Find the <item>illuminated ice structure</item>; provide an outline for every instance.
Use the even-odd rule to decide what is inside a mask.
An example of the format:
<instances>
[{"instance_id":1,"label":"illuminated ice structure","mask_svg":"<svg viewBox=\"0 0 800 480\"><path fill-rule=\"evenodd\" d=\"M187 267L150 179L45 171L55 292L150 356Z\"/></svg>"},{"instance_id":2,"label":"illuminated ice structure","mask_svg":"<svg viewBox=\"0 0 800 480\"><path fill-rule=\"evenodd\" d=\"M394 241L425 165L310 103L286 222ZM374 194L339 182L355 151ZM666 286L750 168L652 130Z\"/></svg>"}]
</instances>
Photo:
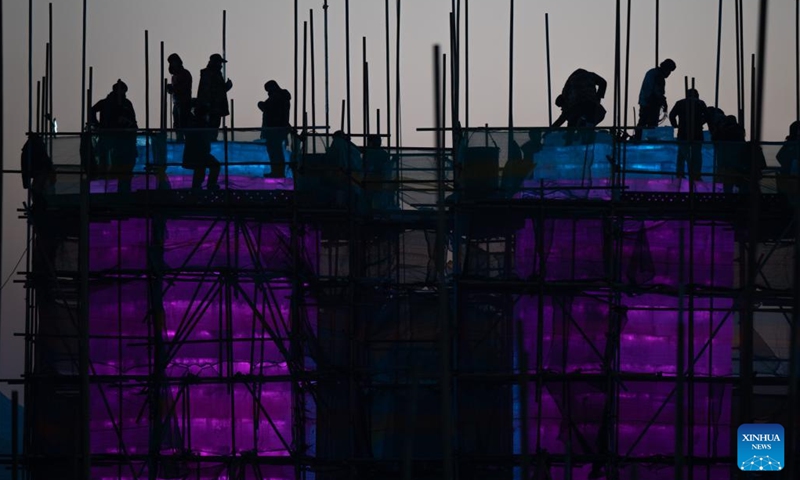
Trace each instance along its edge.
<instances>
[{"instance_id":1,"label":"illuminated ice structure","mask_svg":"<svg viewBox=\"0 0 800 480\"><path fill-rule=\"evenodd\" d=\"M302 231L300 261L304 272L294 271L289 224L265 220L168 217L165 221L163 250L152 248L154 221L134 216L125 219L97 218L91 222L89 304L91 377L90 451L100 459L93 468L93 478L147 478L148 455L162 454L160 475L204 479L229 479L232 457L236 457L245 478L293 479L304 458L342 461L356 453L331 447L331 438L350 443L349 424L323 417L347 416L347 411L316 404L325 398L324 385L308 381L298 390L296 378L320 371L338 337L318 320L321 314L306 283L321 271L318 246L324 235L310 226ZM682 220L630 218L622 226L622 288L612 292L602 280L609 276L603 219L574 217L548 220L543 227L544 246L536 245L535 223L529 219L515 231L514 273L518 279L536 278L540 261L546 265L546 280L554 285L583 284L584 288L555 293L518 295L504 329L515 337L492 336L495 344L471 343L469 328L487 329L479 307L467 321L456 321L464 341L457 365L461 374L518 373L523 346L529 374L587 374L565 380L555 377L527 384L527 431L522 431L522 391L518 383L480 386L480 394L465 381L456 390L460 453L464 455L520 455L524 436L532 454L539 450L555 457L605 454L598 439L607 434L628 459L674 456L677 415L676 378L680 323L684 323L685 369L692 365L695 383L684 391L684 446L696 457L730 456L731 387L725 383L696 380L732 376L730 300L697 293L678 302L681 284L723 289L733 287L734 234L722 223L691 224ZM390 342L405 339L398 316L370 320L381 332L382 354L359 360L372 375L372 404L361 405L374 425L368 449L376 459L401 461L406 448L404 419L417 423L415 454L437 456L442 432L418 419L436 418L439 403L421 386L393 373L408 369L409 347ZM608 185L610 144L593 144L593 162L587 171L584 146L545 148L531 184L586 185L588 170L595 187ZM231 189L290 189L293 182L264 179L265 167L238 164L266 159L263 144L229 144ZM630 149L628 163L652 172L674 169L676 147L644 144ZM662 479L666 465L622 463L619 479ZM417 343L418 354L431 361L418 368L438 378L436 344L427 340ZM640 380L618 380L613 401L608 401L607 368L626 374L642 374ZM661 179L640 177L637 190L675 189L667 174ZM173 188L187 188L188 172L176 166L167 170ZM731 466L713 464L694 467L696 472L722 479ZM572 478L585 478L592 465L572 460ZM618 323L620 345L607 345L610 320ZM554 479L567 478L563 462L554 459L550 470ZM301 329L308 344L297 349L291 343L292 329ZM303 288L307 301L293 309L290 299L295 288ZM418 418L408 417L404 405L418 397ZM151 423L152 400L157 399L162 422ZM150 390L154 373L163 380L158 393ZM511 478L514 473L497 466L497 478ZM573 198L574 193L550 192L550 198ZM604 418L616 417L609 432L603 432ZM609 191L600 189L587 195L603 199ZM134 189L147 188L144 178L136 178ZM265 457L286 458L284 462L254 461ZM162 322L159 334L154 332L152 317ZM170 163L180 147L170 146ZM301 449L303 458L290 457Z\"/></svg>"}]
</instances>

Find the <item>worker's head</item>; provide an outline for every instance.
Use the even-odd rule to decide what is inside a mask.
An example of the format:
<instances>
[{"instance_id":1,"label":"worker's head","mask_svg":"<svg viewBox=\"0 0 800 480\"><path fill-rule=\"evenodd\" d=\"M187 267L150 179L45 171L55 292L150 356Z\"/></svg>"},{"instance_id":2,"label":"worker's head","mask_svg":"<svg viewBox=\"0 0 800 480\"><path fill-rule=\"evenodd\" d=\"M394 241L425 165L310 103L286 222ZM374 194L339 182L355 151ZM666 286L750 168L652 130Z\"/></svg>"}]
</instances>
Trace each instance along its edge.
<instances>
[{"instance_id":1,"label":"worker's head","mask_svg":"<svg viewBox=\"0 0 800 480\"><path fill-rule=\"evenodd\" d=\"M280 91L280 87L278 83L274 80L269 80L264 84L264 88L267 93L271 95L272 95Z\"/></svg>"},{"instance_id":2,"label":"worker's head","mask_svg":"<svg viewBox=\"0 0 800 480\"><path fill-rule=\"evenodd\" d=\"M672 72L676 70L676 64L673 60L668 58L661 62L659 67L666 78L672 73Z\"/></svg>"},{"instance_id":3,"label":"worker's head","mask_svg":"<svg viewBox=\"0 0 800 480\"><path fill-rule=\"evenodd\" d=\"M227 63L227 59L226 61L220 54L216 53L210 56L208 64L211 66L221 67L223 63Z\"/></svg>"},{"instance_id":4,"label":"worker's head","mask_svg":"<svg viewBox=\"0 0 800 480\"><path fill-rule=\"evenodd\" d=\"M169 65L183 65L183 63L181 58L177 53L173 53L168 56L167 60Z\"/></svg>"},{"instance_id":5,"label":"worker's head","mask_svg":"<svg viewBox=\"0 0 800 480\"><path fill-rule=\"evenodd\" d=\"M789 136L793 138L794 139L800 139L800 121L795 121L790 124L789 131Z\"/></svg>"},{"instance_id":6,"label":"worker's head","mask_svg":"<svg viewBox=\"0 0 800 480\"><path fill-rule=\"evenodd\" d=\"M127 85L120 79L119 78L115 84L114 84L111 91L119 95L124 95L127 93L128 89Z\"/></svg>"},{"instance_id":7,"label":"worker's head","mask_svg":"<svg viewBox=\"0 0 800 480\"><path fill-rule=\"evenodd\" d=\"M686 97L689 98L695 99L699 99L699 93L696 89L692 88L690 88L687 92Z\"/></svg>"},{"instance_id":8,"label":"worker's head","mask_svg":"<svg viewBox=\"0 0 800 480\"><path fill-rule=\"evenodd\" d=\"M372 134L367 137L367 146L373 148L377 148L381 147L382 141L380 135Z\"/></svg>"}]
</instances>

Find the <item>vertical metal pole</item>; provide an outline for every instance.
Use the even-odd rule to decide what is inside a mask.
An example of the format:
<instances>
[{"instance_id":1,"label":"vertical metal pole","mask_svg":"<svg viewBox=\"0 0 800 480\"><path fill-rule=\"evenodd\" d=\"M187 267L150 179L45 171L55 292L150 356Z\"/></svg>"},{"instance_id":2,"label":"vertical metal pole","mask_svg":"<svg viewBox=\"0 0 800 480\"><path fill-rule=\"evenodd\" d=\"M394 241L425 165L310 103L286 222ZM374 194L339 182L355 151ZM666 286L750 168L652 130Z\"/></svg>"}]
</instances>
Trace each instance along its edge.
<instances>
[{"instance_id":1,"label":"vertical metal pole","mask_svg":"<svg viewBox=\"0 0 800 480\"><path fill-rule=\"evenodd\" d=\"M160 81L159 79L160 87L160 124L159 128L163 130L166 128L166 108L165 104L166 90L164 81L165 77L165 46L164 41L160 41Z\"/></svg>"},{"instance_id":2,"label":"vertical metal pole","mask_svg":"<svg viewBox=\"0 0 800 480\"><path fill-rule=\"evenodd\" d=\"M527 356L525 350L525 338L523 326L523 322L518 319L516 327L517 340L516 344L518 363L520 391L519 393L520 403L520 425L522 433L521 438L521 463L522 479L530 479L530 456L529 433L528 410L528 401L529 377Z\"/></svg>"},{"instance_id":3,"label":"vertical metal pole","mask_svg":"<svg viewBox=\"0 0 800 480\"><path fill-rule=\"evenodd\" d=\"M81 390L80 435L81 446L79 450L82 454L81 464L82 468L82 478L86 479L91 478L90 431L89 424L90 413L89 344L89 248L90 244L89 231L89 205L90 195L89 168L88 159L81 159L79 196L80 200L79 218L80 222L78 251L79 293L80 302L79 315L79 370ZM92 94L93 68L89 67L89 78L88 103L92 102Z\"/></svg>"},{"instance_id":4,"label":"vertical metal pole","mask_svg":"<svg viewBox=\"0 0 800 480\"><path fill-rule=\"evenodd\" d=\"M48 30L49 42L48 71L48 102L47 106L48 120L48 125L47 132L51 134L51 135L55 133L53 127L53 79L54 75L53 70L54 42L53 35L53 3L48 3ZM50 156L52 157L53 152L52 137L48 143Z\"/></svg>"},{"instance_id":5,"label":"vertical metal pole","mask_svg":"<svg viewBox=\"0 0 800 480\"><path fill-rule=\"evenodd\" d=\"M326 134L328 134L330 129L330 110L329 87L329 47L328 24L328 5L327 0L325 0L323 6L323 12L324 16L323 20L324 26L324 61L325 93L325 118Z\"/></svg>"},{"instance_id":6,"label":"vertical metal pole","mask_svg":"<svg viewBox=\"0 0 800 480\"><path fill-rule=\"evenodd\" d=\"M452 434L450 375L450 323L448 317L448 289L444 274L445 253L444 244L445 235L447 230L447 220L444 202L445 190L445 178L443 149L444 145L443 140L444 136L442 118L443 110L441 104L443 96L440 90L442 67L440 63L440 45L435 45L433 54L434 64L434 106L435 138L437 161L437 217L438 221L437 238L435 245L436 253L437 279L439 286L439 308L441 363L440 368L442 420L443 424L442 434L443 462L443 480L453 480L452 447Z\"/></svg>"},{"instance_id":7,"label":"vertical metal pole","mask_svg":"<svg viewBox=\"0 0 800 480\"><path fill-rule=\"evenodd\" d=\"M737 32L739 39L738 60L739 69L738 73L740 78L739 103L740 109L738 113L740 125L744 126L746 89L745 83L744 36L743 22L744 24L743 5L741 0L735 0L738 16Z\"/></svg>"},{"instance_id":8,"label":"vertical metal pole","mask_svg":"<svg viewBox=\"0 0 800 480\"><path fill-rule=\"evenodd\" d=\"M548 125L552 125L553 121L552 116L552 95L551 72L550 52L549 29L549 13L545 13L545 24L546 46L546 55L547 77L548 111Z\"/></svg>"},{"instance_id":9,"label":"vertical metal pole","mask_svg":"<svg viewBox=\"0 0 800 480\"><path fill-rule=\"evenodd\" d=\"M458 38L455 13L451 12L449 15L450 20L449 24L450 28L450 45L451 61L450 65L451 75L451 126L457 125L458 119L458 107L459 101L457 81L458 75ZM453 128L452 133L453 138L452 145L456 149L456 132Z\"/></svg>"},{"instance_id":10,"label":"vertical metal pole","mask_svg":"<svg viewBox=\"0 0 800 480\"><path fill-rule=\"evenodd\" d=\"M454 45L454 54L451 56L455 67L452 75L453 93L453 104L452 106L453 116L452 122L454 126L457 121L460 125L461 99L461 30L460 26L461 18L461 0L456 0L456 8L454 26L455 24L454 35L455 40Z\"/></svg>"},{"instance_id":11,"label":"vertical metal pole","mask_svg":"<svg viewBox=\"0 0 800 480\"><path fill-rule=\"evenodd\" d=\"M366 38L365 35L362 39L362 125L362 131L365 136L363 137L364 145L366 145L366 137L369 133L369 109L368 76L367 53L367 47Z\"/></svg>"},{"instance_id":12,"label":"vertical metal pole","mask_svg":"<svg viewBox=\"0 0 800 480\"><path fill-rule=\"evenodd\" d=\"M341 115L340 130L344 132L346 128L346 107L347 109L346 101L344 98L341 103Z\"/></svg>"},{"instance_id":13,"label":"vertical metal pole","mask_svg":"<svg viewBox=\"0 0 800 480\"><path fill-rule=\"evenodd\" d=\"M686 282L684 278L685 259L684 255L685 245L685 231L681 226L679 237L679 272L678 301L677 364L676 393L675 397L676 401L675 448L675 471L674 475L676 480L683 480L684 449L684 424L685 356L686 352L685 347L686 338L684 312L684 299ZM695 341L690 338L689 342Z\"/></svg>"},{"instance_id":14,"label":"vertical metal pole","mask_svg":"<svg viewBox=\"0 0 800 480\"><path fill-rule=\"evenodd\" d=\"M148 30L145 30L145 127L146 131L149 131L150 125L149 118L150 120L150 84L149 47L149 34Z\"/></svg>"},{"instance_id":15,"label":"vertical metal pole","mask_svg":"<svg viewBox=\"0 0 800 480\"><path fill-rule=\"evenodd\" d=\"M796 105L796 113L795 120L800 119L800 0L796 0L795 3L795 71Z\"/></svg>"},{"instance_id":16,"label":"vertical metal pole","mask_svg":"<svg viewBox=\"0 0 800 480\"><path fill-rule=\"evenodd\" d=\"M655 66L659 66L659 48L660 26L660 0L656 0L655 5Z\"/></svg>"},{"instance_id":17,"label":"vertical metal pole","mask_svg":"<svg viewBox=\"0 0 800 480\"><path fill-rule=\"evenodd\" d=\"M715 84L715 99L714 103L715 107L719 107L719 97L720 75L721 55L722 35L722 31L723 23L722 25L723 11L723 0L719 0L718 13L718 24L717 47L716 65Z\"/></svg>"},{"instance_id":18,"label":"vertical metal pole","mask_svg":"<svg viewBox=\"0 0 800 480\"><path fill-rule=\"evenodd\" d=\"M351 135L351 89L350 66L350 27L349 4L349 0L345 0L345 48L346 70L346 110L347 134Z\"/></svg>"},{"instance_id":19,"label":"vertical metal pole","mask_svg":"<svg viewBox=\"0 0 800 480\"><path fill-rule=\"evenodd\" d=\"M234 99L230 99L230 107L231 129L231 141L235 141L235 103Z\"/></svg>"},{"instance_id":20,"label":"vertical metal pole","mask_svg":"<svg viewBox=\"0 0 800 480\"><path fill-rule=\"evenodd\" d=\"M14 390L11 394L11 476L12 480L18 480L19 450L19 421L18 417L19 413L19 396L18 391ZM0 9L2 6L0 0ZM2 15L0 15L0 20L2 19ZM3 30L0 26L0 32Z\"/></svg>"},{"instance_id":21,"label":"vertical metal pole","mask_svg":"<svg viewBox=\"0 0 800 480\"><path fill-rule=\"evenodd\" d=\"M741 72L740 51L741 47L740 30L739 26L740 22L739 2L738 0L734 0L735 16L735 30L736 48L735 52L736 60L737 97L737 114L740 125L743 125L742 102L742 79Z\"/></svg>"},{"instance_id":22,"label":"vertical metal pole","mask_svg":"<svg viewBox=\"0 0 800 480\"><path fill-rule=\"evenodd\" d=\"M50 87L49 89L50 77L50 45L49 41L46 45L45 60L45 75L42 84L42 92L41 119L42 131L45 136L46 137L49 132L48 123L46 119L48 112Z\"/></svg>"},{"instance_id":23,"label":"vertical metal pole","mask_svg":"<svg viewBox=\"0 0 800 480\"><path fill-rule=\"evenodd\" d=\"M302 114L306 116L307 110L307 101L308 91L307 87L308 59L308 21L303 21L303 52L302 83ZM303 123L307 126L306 122Z\"/></svg>"},{"instance_id":24,"label":"vertical metal pole","mask_svg":"<svg viewBox=\"0 0 800 480\"><path fill-rule=\"evenodd\" d=\"M391 62L390 53L390 23L389 0L385 0L385 55L386 93L386 125L387 139L386 144L387 152L391 145L392 138L391 133L391 85L390 66Z\"/></svg>"},{"instance_id":25,"label":"vertical metal pole","mask_svg":"<svg viewBox=\"0 0 800 480\"><path fill-rule=\"evenodd\" d=\"M293 94L297 96L298 94L298 73L299 75L298 64L299 58L298 56L299 40L298 36L299 22L298 0L294 0L293 11L294 18L293 22L294 28L294 83ZM297 102L293 102L293 126L298 126L298 115Z\"/></svg>"},{"instance_id":26,"label":"vertical metal pole","mask_svg":"<svg viewBox=\"0 0 800 480\"><path fill-rule=\"evenodd\" d=\"M41 133L41 125L43 116L41 109L41 93L42 81L37 81L36 92L36 124L35 128L37 133Z\"/></svg>"},{"instance_id":27,"label":"vertical metal pole","mask_svg":"<svg viewBox=\"0 0 800 480\"><path fill-rule=\"evenodd\" d=\"M86 55L87 31L87 0L83 0L82 21L82 42L81 65L81 132L84 129L86 121L86 116L87 112L86 107Z\"/></svg>"},{"instance_id":28,"label":"vertical metal pole","mask_svg":"<svg viewBox=\"0 0 800 480\"><path fill-rule=\"evenodd\" d=\"M626 21L626 52L625 57L624 100L624 108L622 109L623 119L622 123L624 127L628 127L628 117L629 85L630 48L631 42L631 0L628 0L627 4Z\"/></svg>"},{"instance_id":29,"label":"vertical metal pole","mask_svg":"<svg viewBox=\"0 0 800 480\"><path fill-rule=\"evenodd\" d=\"M514 52L514 15L515 11L514 4L514 0L510 0L509 19L509 71L508 114L508 127L513 130L513 82L514 64L513 60Z\"/></svg>"},{"instance_id":30,"label":"vertical metal pole","mask_svg":"<svg viewBox=\"0 0 800 480\"><path fill-rule=\"evenodd\" d=\"M768 0L760 0L757 52L756 57L757 63L752 94L755 98L754 104L751 113L755 120L751 140L754 146L761 147L763 128L763 115L764 107L763 103L764 81L766 69L767 45ZM752 269L750 273L750 293L755 294L759 258L757 250L760 200L760 187L759 183L760 171L757 148L752 148L750 183L750 193L751 217L748 229L750 237L749 244L748 261ZM752 307L746 322L751 329L747 331L752 333L754 309L755 298L749 297L750 302L747 307ZM749 353L752 359L753 337L749 334L748 343ZM797 429L797 425L791 425L790 428ZM752 367L747 371L752 374ZM789 452L791 456L795 452Z\"/></svg>"},{"instance_id":31,"label":"vertical metal pole","mask_svg":"<svg viewBox=\"0 0 800 480\"><path fill-rule=\"evenodd\" d=\"M395 72L395 95L396 99L395 104L395 123L396 139L395 146L399 148L402 144L401 115L401 84L400 80L401 72L401 60L400 56L401 42L401 4L400 0L396 0L396 34L395 49L396 47L395 58L396 65Z\"/></svg>"},{"instance_id":32,"label":"vertical metal pole","mask_svg":"<svg viewBox=\"0 0 800 480\"><path fill-rule=\"evenodd\" d=\"M28 31L28 127L27 129L29 133L32 130L33 120L33 30L33 0L29 0Z\"/></svg>"},{"instance_id":33,"label":"vertical metal pole","mask_svg":"<svg viewBox=\"0 0 800 480\"><path fill-rule=\"evenodd\" d=\"M469 0L464 0L464 20L465 24L464 26L465 32L464 32L465 70L464 74L465 80L465 122L464 127L468 129L470 124L469 119L470 107L469 67Z\"/></svg>"},{"instance_id":34,"label":"vertical metal pole","mask_svg":"<svg viewBox=\"0 0 800 480\"><path fill-rule=\"evenodd\" d=\"M4 136L4 123L3 119L4 113L4 83L3 79L4 71L2 59L0 57L0 160L0 172L5 171ZM0 272L2 272L2 239L5 238L2 230L3 224L3 209L4 203L3 199L4 189L4 175L0 174ZM3 2L0 0L0 52L4 52L4 46L3 37L4 33L3 24ZM13 480L17 480L16 473L16 462L12 466L12 476ZM2 314L2 290L0 290L0 317ZM12 392L12 402L17 396L17 391ZM17 435L12 432L13 438L12 442L16 442ZM15 406L14 415L15 419L17 414Z\"/></svg>"},{"instance_id":35,"label":"vertical metal pole","mask_svg":"<svg viewBox=\"0 0 800 480\"><path fill-rule=\"evenodd\" d=\"M317 127L316 118L316 93L315 70L316 70L315 63L315 49L314 20L313 9L310 9L309 14L310 40L310 59L311 63L310 67L311 83L311 127ZM316 153L316 142L312 142L313 153Z\"/></svg>"},{"instance_id":36,"label":"vertical metal pole","mask_svg":"<svg viewBox=\"0 0 800 480\"><path fill-rule=\"evenodd\" d=\"M223 9L222 30L222 54L223 60L227 60L227 11ZM223 77L227 82L227 63L223 61L222 67ZM222 126L223 130L227 127L227 119L224 115L222 118ZM224 134L226 138L225 139L226 157L227 155L227 135ZM226 164L226 170L225 174L226 178L226 183L228 177L227 172L227 162Z\"/></svg>"},{"instance_id":37,"label":"vertical metal pole","mask_svg":"<svg viewBox=\"0 0 800 480\"><path fill-rule=\"evenodd\" d=\"M46 125L45 120L47 97L47 77L45 74L40 81L37 81L37 98L36 102L37 124L37 132L39 133L46 134Z\"/></svg>"}]
</instances>

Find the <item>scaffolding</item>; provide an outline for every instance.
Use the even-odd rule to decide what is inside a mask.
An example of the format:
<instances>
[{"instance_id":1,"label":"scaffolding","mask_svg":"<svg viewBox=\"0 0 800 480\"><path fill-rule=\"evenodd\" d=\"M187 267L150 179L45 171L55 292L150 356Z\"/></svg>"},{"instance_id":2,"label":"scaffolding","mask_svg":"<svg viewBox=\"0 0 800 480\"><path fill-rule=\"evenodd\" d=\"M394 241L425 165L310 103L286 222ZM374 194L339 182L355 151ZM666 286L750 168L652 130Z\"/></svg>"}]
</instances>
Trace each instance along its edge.
<instances>
[{"instance_id":1,"label":"scaffolding","mask_svg":"<svg viewBox=\"0 0 800 480\"><path fill-rule=\"evenodd\" d=\"M263 145L255 150L244 129L235 133L243 141L217 143L226 173L221 191L191 190L187 172L175 163L184 146L168 141L163 173L151 166L159 133L142 132L132 194L117 193L113 176L80 171L80 139L61 136L52 143L57 158L75 160L58 166L58 181L45 209L30 211L35 241L27 281L30 295L25 384L25 443L20 463L31 478L79 478L85 461L93 478L442 478L445 449L451 448L453 478L581 478L587 474L630 479L675 477L720 478L734 471L734 434L745 403L751 404L750 418L788 424L789 345L758 333L788 331L795 286L788 270L794 246L794 213L785 193L763 193L756 246L747 245L748 195L722 193L714 171L714 147L704 146L704 181L692 185L663 166L678 153L676 143L618 144L604 132L593 133L592 142L565 146L563 131L547 135L532 177L513 193L501 189L513 146L528 138L528 132L482 129L468 132L458 152L397 149L395 177L385 179L391 200L373 203L367 176L354 188L335 183L317 154L296 152L292 179L266 179ZM743 303L748 278L742 260L750 247L760 251L756 303ZM748 353L741 318L763 311L787 317L785 326L755 324ZM631 167L619 175L609 157L624 151ZM743 378L741 362L748 354L758 376ZM307 143L323 150L326 136ZM449 428L443 410L446 400L450 408ZM765 192L775 182L761 179Z\"/></svg>"},{"instance_id":2,"label":"scaffolding","mask_svg":"<svg viewBox=\"0 0 800 480\"><path fill-rule=\"evenodd\" d=\"M192 189L192 174L180 164L185 147L167 126L166 93L162 90L160 128L138 129L131 192L120 192L120 175L98 160L109 134L88 131L55 135L46 121L53 87L46 75L37 126L55 163L56 183L21 211L29 222L30 247L25 271L26 301L23 444L8 461L23 478L107 479L164 478L219 479L564 479L605 478L621 480L738 478L735 430L742 423L780 423L787 429L787 479L797 473L798 395L798 214L796 177L742 170L732 181L720 167L720 144L702 144L702 182L682 181L673 167L680 147L663 128L647 132L643 144L624 143L619 21L613 128L577 131L510 126L502 128L445 128L446 86L460 99L460 4L451 16L451 80L446 81L441 52L436 52L435 148L405 148L395 136L377 170L378 151L349 142L334 149L329 122L322 127L301 108L304 137L286 143L287 178L269 178L273 166L256 129L223 127L210 151L223 165L219 190ZM763 142L755 138L768 160L784 145ZM450 100L451 118L461 118L457 101ZM521 155L536 165L519 171ZM395 131L400 131L398 80ZM342 124L351 127L349 98Z\"/></svg>"}]
</instances>

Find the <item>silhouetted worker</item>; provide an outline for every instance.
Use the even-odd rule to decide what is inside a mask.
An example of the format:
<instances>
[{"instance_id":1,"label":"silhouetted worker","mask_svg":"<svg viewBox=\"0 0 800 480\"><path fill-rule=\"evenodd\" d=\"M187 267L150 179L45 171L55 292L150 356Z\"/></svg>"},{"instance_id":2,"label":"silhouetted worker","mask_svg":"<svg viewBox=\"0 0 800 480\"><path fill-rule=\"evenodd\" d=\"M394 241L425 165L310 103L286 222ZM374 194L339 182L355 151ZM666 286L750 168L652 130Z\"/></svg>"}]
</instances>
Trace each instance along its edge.
<instances>
[{"instance_id":1,"label":"silhouetted worker","mask_svg":"<svg viewBox=\"0 0 800 480\"><path fill-rule=\"evenodd\" d=\"M136 142L137 138L137 125L135 113L132 103L126 97L128 87L122 80L118 80L107 97L94 105L90 112L90 122L98 125L98 133L99 137L97 150L103 164L108 163L110 172L118 181L118 192L123 193L130 192L133 175L133 170L138 154ZM100 117L98 122L97 116L98 112Z\"/></svg>"},{"instance_id":2,"label":"silhouetted worker","mask_svg":"<svg viewBox=\"0 0 800 480\"><path fill-rule=\"evenodd\" d=\"M188 119L191 114L192 102L192 75L184 66L182 60L178 54L173 53L168 56L169 70L171 77L171 84L167 85L167 92L172 95L173 105L173 127L178 130L176 136L179 142L183 140L183 132L180 130L188 125Z\"/></svg>"},{"instance_id":3,"label":"silhouetted worker","mask_svg":"<svg viewBox=\"0 0 800 480\"><path fill-rule=\"evenodd\" d=\"M639 117L635 134L632 138L633 141L640 141L642 137L642 128L653 128L658 126L660 113L662 108L666 111L668 106L665 91L665 81L676 68L675 62L670 59L666 59L657 67L649 70L645 76L640 90L639 99Z\"/></svg>"},{"instance_id":4,"label":"silhouetted worker","mask_svg":"<svg viewBox=\"0 0 800 480\"><path fill-rule=\"evenodd\" d=\"M708 106L706 109L705 117L708 128L712 141L716 140L717 131L724 122L726 117L726 116L723 110L713 106Z\"/></svg>"},{"instance_id":5,"label":"silhouetted worker","mask_svg":"<svg viewBox=\"0 0 800 480\"><path fill-rule=\"evenodd\" d=\"M738 122L735 116L729 115L718 130L715 146L717 154L717 171L723 184L723 193L733 193L734 187L738 187L738 192L744 194L749 192L751 175L755 169L756 180L760 179L762 171L766 164L763 152L759 146L745 140L745 130ZM755 168L752 167L755 161Z\"/></svg>"},{"instance_id":6,"label":"silhouetted worker","mask_svg":"<svg viewBox=\"0 0 800 480\"><path fill-rule=\"evenodd\" d=\"M289 117L290 111L291 94L286 90L281 88L275 80L271 80L265 83L264 88L268 95L267 100L258 102L258 107L262 112L262 127L271 168L267 178L285 178L285 156L283 143L286 139L290 129Z\"/></svg>"},{"instance_id":7,"label":"silhouetted worker","mask_svg":"<svg viewBox=\"0 0 800 480\"><path fill-rule=\"evenodd\" d=\"M359 187L363 177L362 159L357 147L351 141L348 135L339 130L333 133L331 142L326 152L326 162L330 172L327 183L333 190L333 202L340 207L348 204L348 200L357 205L361 192Z\"/></svg>"},{"instance_id":8,"label":"silhouetted worker","mask_svg":"<svg viewBox=\"0 0 800 480\"><path fill-rule=\"evenodd\" d=\"M542 150L541 135L541 130L532 129L528 132L529 140L520 147L512 140L509 146L508 159L502 171L500 182L500 188L502 196L506 198L511 198L522 189L524 181L530 177L533 172L536 165L534 161L534 155Z\"/></svg>"},{"instance_id":9,"label":"silhouetted worker","mask_svg":"<svg viewBox=\"0 0 800 480\"><path fill-rule=\"evenodd\" d=\"M701 180L702 156L703 126L706 122L706 114L707 106L699 97L697 89L689 89L686 93L686 98L679 100L669 113L669 119L672 127L678 129L677 137L678 143L677 178L685 178L685 167L688 163L689 176L691 181L697 181Z\"/></svg>"},{"instance_id":10,"label":"silhouetted worker","mask_svg":"<svg viewBox=\"0 0 800 480\"><path fill-rule=\"evenodd\" d=\"M42 138L37 133L31 133L28 138L22 149L21 160L21 167L23 188L30 190L31 194L32 206L39 208L43 207L46 194L52 193L55 182L55 171L52 160L49 155L47 148Z\"/></svg>"},{"instance_id":11,"label":"silhouetted worker","mask_svg":"<svg viewBox=\"0 0 800 480\"><path fill-rule=\"evenodd\" d=\"M601 103L607 88L607 81L595 73L582 69L577 69L567 79L561 93L556 99L556 105L562 108L562 112L558 119L553 123L552 127L560 127L566 122L568 127L575 128L592 128L596 126L604 119L606 112ZM568 131L564 138L567 145L572 144L573 131ZM591 141L591 136L585 136L584 140Z\"/></svg>"},{"instance_id":12,"label":"silhouetted worker","mask_svg":"<svg viewBox=\"0 0 800 480\"><path fill-rule=\"evenodd\" d=\"M364 187L368 205L375 210L383 210L394 207L397 187L395 166L390 155L381 145L381 137L377 135L370 135L367 139L367 146L364 151L363 157L364 171Z\"/></svg>"},{"instance_id":13,"label":"silhouetted worker","mask_svg":"<svg viewBox=\"0 0 800 480\"><path fill-rule=\"evenodd\" d=\"M780 166L779 173L780 176L798 175L798 170L800 167L800 121L793 121L789 128L789 134L786 138L785 142L781 147L776 157Z\"/></svg>"},{"instance_id":14,"label":"silhouetted worker","mask_svg":"<svg viewBox=\"0 0 800 480\"><path fill-rule=\"evenodd\" d=\"M222 65L227 62L220 54L212 54L206 68L202 69L198 86L197 101L207 118L203 123L210 129L209 134L211 141L215 141L217 138L222 118L229 115L229 105L227 96L227 92L232 88L232 82L230 79L224 80L222 73Z\"/></svg>"},{"instance_id":15,"label":"silhouetted worker","mask_svg":"<svg viewBox=\"0 0 800 480\"><path fill-rule=\"evenodd\" d=\"M185 134L185 146L182 161L182 167L193 170L192 190L200 190L205 179L206 167L209 171L207 190L219 190L218 179L220 171L220 163L211 153L211 138L206 129L204 120L208 116L204 106L195 101L194 112L188 116Z\"/></svg>"}]
</instances>

